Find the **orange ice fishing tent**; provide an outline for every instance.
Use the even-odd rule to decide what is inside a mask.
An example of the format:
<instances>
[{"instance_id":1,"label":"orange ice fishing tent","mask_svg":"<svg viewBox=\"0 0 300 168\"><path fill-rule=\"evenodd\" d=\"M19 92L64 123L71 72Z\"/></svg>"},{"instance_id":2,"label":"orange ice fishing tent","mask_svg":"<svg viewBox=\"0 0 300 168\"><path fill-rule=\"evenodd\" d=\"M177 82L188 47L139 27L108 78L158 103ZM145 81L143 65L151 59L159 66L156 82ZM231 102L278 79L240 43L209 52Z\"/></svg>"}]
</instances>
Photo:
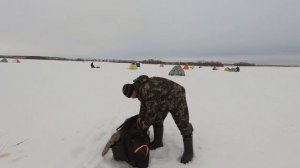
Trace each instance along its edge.
<instances>
[{"instance_id":1,"label":"orange ice fishing tent","mask_svg":"<svg viewBox=\"0 0 300 168\"><path fill-rule=\"evenodd\" d=\"M183 68L185 70L189 70L189 68L188 64L185 64Z\"/></svg>"}]
</instances>

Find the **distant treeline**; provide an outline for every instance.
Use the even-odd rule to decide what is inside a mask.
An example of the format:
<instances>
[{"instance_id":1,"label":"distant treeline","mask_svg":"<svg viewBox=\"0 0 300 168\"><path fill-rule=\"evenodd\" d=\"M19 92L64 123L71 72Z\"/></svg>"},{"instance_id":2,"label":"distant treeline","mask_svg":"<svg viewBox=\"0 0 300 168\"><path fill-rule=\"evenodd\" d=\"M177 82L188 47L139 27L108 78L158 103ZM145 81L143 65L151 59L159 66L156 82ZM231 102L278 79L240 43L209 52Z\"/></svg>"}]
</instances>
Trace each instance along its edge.
<instances>
[{"instance_id":1,"label":"distant treeline","mask_svg":"<svg viewBox=\"0 0 300 168\"><path fill-rule=\"evenodd\" d=\"M125 63L137 63L137 62L145 64L156 64L173 65L186 65L184 64L199 66L216 66L221 67L226 66L222 62L216 61L193 61L195 62L189 61L164 61L151 59L139 61L133 60L126 60L108 59L102 59L101 62L108 62ZM226 64L227 67L228 66L256 66L256 64L244 62L237 62L239 63L230 64ZM98 60L91 60L94 61L100 61Z\"/></svg>"},{"instance_id":2,"label":"distant treeline","mask_svg":"<svg viewBox=\"0 0 300 168\"><path fill-rule=\"evenodd\" d=\"M134 60L130 60L110 59L104 59L84 58L69 58L59 57L39 56L20 56L4 55L0 55L0 58L22 59L27 59L46 60L52 60L71 61L85 61L104 62L124 63L136 63L138 62L144 64L156 64L175 65L183 65L185 64L199 66L216 66L220 67L227 66L280 66L291 67L287 65L257 65L253 63L243 62L239 62L231 64L223 64L222 62L218 61L193 61L195 62L189 61L164 61L152 59L144 60L140 61Z\"/></svg>"},{"instance_id":3,"label":"distant treeline","mask_svg":"<svg viewBox=\"0 0 300 168\"><path fill-rule=\"evenodd\" d=\"M15 59L28 59L43 60L61 60L70 61L74 61L77 59L72 59L60 57L56 57L40 56L18 56L4 55L0 55L0 58L4 58Z\"/></svg>"},{"instance_id":4,"label":"distant treeline","mask_svg":"<svg viewBox=\"0 0 300 168\"><path fill-rule=\"evenodd\" d=\"M150 59L146 60L139 61L131 60L103 60L109 62L126 63L134 63L138 62L144 64L156 64L173 65L183 65L185 64L199 66L224 66L223 63L215 61L200 61L194 62L188 61L165 61Z\"/></svg>"}]
</instances>

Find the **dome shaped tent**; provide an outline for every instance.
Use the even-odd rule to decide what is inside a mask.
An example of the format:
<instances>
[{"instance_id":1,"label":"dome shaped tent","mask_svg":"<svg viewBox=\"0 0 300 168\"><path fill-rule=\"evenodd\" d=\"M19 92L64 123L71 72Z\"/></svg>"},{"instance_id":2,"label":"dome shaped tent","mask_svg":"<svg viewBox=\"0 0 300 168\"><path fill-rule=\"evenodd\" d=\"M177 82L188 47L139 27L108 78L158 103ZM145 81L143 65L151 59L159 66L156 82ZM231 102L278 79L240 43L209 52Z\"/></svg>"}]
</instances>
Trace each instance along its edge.
<instances>
[{"instance_id":1,"label":"dome shaped tent","mask_svg":"<svg viewBox=\"0 0 300 168\"><path fill-rule=\"evenodd\" d=\"M173 76L185 76L185 72L184 71L180 65L177 65L173 67L171 71L170 71L168 75Z\"/></svg>"},{"instance_id":2,"label":"dome shaped tent","mask_svg":"<svg viewBox=\"0 0 300 168\"><path fill-rule=\"evenodd\" d=\"M17 59L15 60L11 61L14 63L21 63L19 59Z\"/></svg>"},{"instance_id":3,"label":"dome shaped tent","mask_svg":"<svg viewBox=\"0 0 300 168\"><path fill-rule=\"evenodd\" d=\"M0 62L4 63L8 63L8 60L5 58L3 58Z\"/></svg>"},{"instance_id":4,"label":"dome shaped tent","mask_svg":"<svg viewBox=\"0 0 300 168\"><path fill-rule=\"evenodd\" d=\"M139 63L136 63L137 68L138 67L141 67L141 63L137 62Z\"/></svg>"},{"instance_id":5,"label":"dome shaped tent","mask_svg":"<svg viewBox=\"0 0 300 168\"><path fill-rule=\"evenodd\" d=\"M231 68L227 67L223 70L225 71L229 71L230 69Z\"/></svg>"},{"instance_id":6,"label":"dome shaped tent","mask_svg":"<svg viewBox=\"0 0 300 168\"><path fill-rule=\"evenodd\" d=\"M188 64L185 64L183 68L185 70L189 70L189 68Z\"/></svg>"},{"instance_id":7,"label":"dome shaped tent","mask_svg":"<svg viewBox=\"0 0 300 168\"><path fill-rule=\"evenodd\" d=\"M231 68L230 67L229 72L238 72L240 71L235 68Z\"/></svg>"},{"instance_id":8,"label":"dome shaped tent","mask_svg":"<svg viewBox=\"0 0 300 168\"><path fill-rule=\"evenodd\" d=\"M138 69L137 68L136 64L135 63L131 63L129 67L129 69L134 70Z\"/></svg>"},{"instance_id":9,"label":"dome shaped tent","mask_svg":"<svg viewBox=\"0 0 300 168\"><path fill-rule=\"evenodd\" d=\"M230 72L239 72L239 68L232 68L227 67L223 70L225 71Z\"/></svg>"}]
</instances>

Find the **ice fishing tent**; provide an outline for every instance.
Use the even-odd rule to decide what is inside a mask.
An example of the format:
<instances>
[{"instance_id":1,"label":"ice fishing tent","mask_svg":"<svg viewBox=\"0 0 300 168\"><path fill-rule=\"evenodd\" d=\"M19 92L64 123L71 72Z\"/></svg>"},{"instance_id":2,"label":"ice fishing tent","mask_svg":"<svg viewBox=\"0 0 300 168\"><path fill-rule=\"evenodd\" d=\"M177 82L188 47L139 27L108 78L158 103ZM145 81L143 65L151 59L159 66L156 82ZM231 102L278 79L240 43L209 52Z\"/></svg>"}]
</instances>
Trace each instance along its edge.
<instances>
[{"instance_id":1,"label":"ice fishing tent","mask_svg":"<svg viewBox=\"0 0 300 168\"><path fill-rule=\"evenodd\" d=\"M231 68L230 67L229 72L237 72L239 71L235 68Z\"/></svg>"},{"instance_id":2,"label":"ice fishing tent","mask_svg":"<svg viewBox=\"0 0 300 168\"><path fill-rule=\"evenodd\" d=\"M185 64L183 68L185 70L189 70L189 68L188 64Z\"/></svg>"},{"instance_id":3,"label":"ice fishing tent","mask_svg":"<svg viewBox=\"0 0 300 168\"><path fill-rule=\"evenodd\" d=\"M131 63L129 67L129 69L134 70L138 69L137 68L136 64L135 63Z\"/></svg>"},{"instance_id":4,"label":"ice fishing tent","mask_svg":"<svg viewBox=\"0 0 300 168\"><path fill-rule=\"evenodd\" d=\"M229 72L238 72L240 71L236 68L231 68L227 67L223 70Z\"/></svg>"},{"instance_id":5,"label":"ice fishing tent","mask_svg":"<svg viewBox=\"0 0 300 168\"><path fill-rule=\"evenodd\" d=\"M190 67L191 69L195 69L193 68L196 66L192 65Z\"/></svg>"},{"instance_id":6,"label":"ice fishing tent","mask_svg":"<svg viewBox=\"0 0 300 168\"><path fill-rule=\"evenodd\" d=\"M177 65L173 67L171 71L170 71L168 75L173 76L185 76L185 72L184 71L180 65Z\"/></svg>"},{"instance_id":7,"label":"ice fishing tent","mask_svg":"<svg viewBox=\"0 0 300 168\"><path fill-rule=\"evenodd\" d=\"M20 60L16 59L16 60L11 61L14 63L21 63Z\"/></svg>"},{"instance_id":8,"label":"ice fishing tent","mask_svg":"<svg viewBox=\"0 0 300 168\"><path fill-rule=\"evenodd\" d=\"M3 58L0 62L5 63L7 63L9 61L5 58Z\"/></svg>"},{"instance_id":9,"label":"ice fishing tent","mask_svg":"<svg viewBox=\"0 0 300 168\"><path fill-rule=\"evenodd\" d=\"M214 66L212 69L213 70L218 70L218 68Z\"/></svg>"},{"instance_id":10,"label":"ice fishing tent","mask_svg":"<svg viewBox=\"0 0 300 168\"><path fill-rule=\"evenodd\" d=\"M141 63L137 62L139 63L136 63L137 68L138 67L141 67Z\"/></svg>"}]
</instances>

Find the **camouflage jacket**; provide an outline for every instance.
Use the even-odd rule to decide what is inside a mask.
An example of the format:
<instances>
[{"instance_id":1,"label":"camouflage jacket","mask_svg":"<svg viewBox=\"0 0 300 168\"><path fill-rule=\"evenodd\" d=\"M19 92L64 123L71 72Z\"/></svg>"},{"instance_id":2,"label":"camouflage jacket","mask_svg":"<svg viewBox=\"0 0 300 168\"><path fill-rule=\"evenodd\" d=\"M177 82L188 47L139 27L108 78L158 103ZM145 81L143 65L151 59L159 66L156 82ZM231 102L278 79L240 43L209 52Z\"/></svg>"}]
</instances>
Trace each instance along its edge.
<instances>
[{"instance_id":1,"label":"camouflage jacket","mask_svg":"<svg viewBox=\"0 0 300 168\"><path fill-rule=\"evenodd\" d=\"M145 121L147 125L151 125L157 120L163 119L163 116L166 116L169 111L176 107L177 101L178 96L185 96L185 88L180 85L170 80L164 78L158 77L153 77L149 78L147 75L143 75L138 77L138 78L134 80L134 86L137 92L137 98L141 101L140 112L140 117Z\"/></svg>"}]
</instances>

